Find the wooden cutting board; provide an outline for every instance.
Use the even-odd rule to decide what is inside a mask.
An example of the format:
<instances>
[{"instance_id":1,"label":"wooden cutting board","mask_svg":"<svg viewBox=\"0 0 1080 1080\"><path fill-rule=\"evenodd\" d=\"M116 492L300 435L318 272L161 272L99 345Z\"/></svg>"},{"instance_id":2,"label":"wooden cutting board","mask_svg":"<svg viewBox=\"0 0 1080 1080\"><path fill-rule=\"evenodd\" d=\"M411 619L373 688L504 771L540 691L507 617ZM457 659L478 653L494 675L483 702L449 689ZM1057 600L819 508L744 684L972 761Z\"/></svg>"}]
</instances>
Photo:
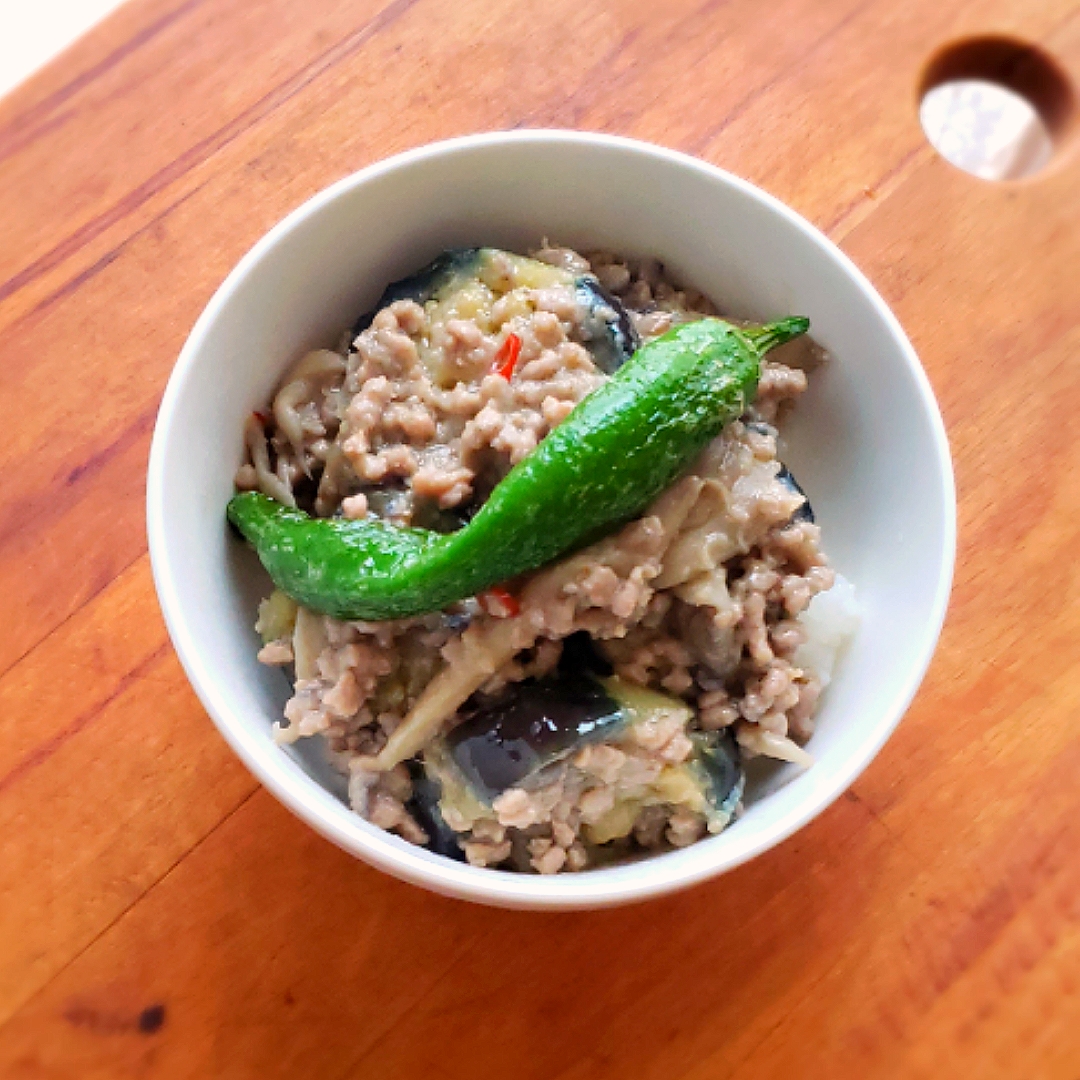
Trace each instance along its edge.
<instances>
[{"instance_id":1,"label":"wooden cutting board","mask_svg":"<svg viewBox=\"0 0 1080 1080\"><path fill-rule=\"evenodd\" d=\"M1075 81L1080 71L1080 12L1076 0L608 0L262 0L135 0L0 107L0 590L0 1077L505 1078L547 1080L816 1077L1079 1078L1080 1066L1080 179L1067 102L1060 110L1062 145L1048 171L1021 183L981 183L937 158L918 127L917 92L931 56L948 43L987 33L1013 34L1049 49ZM171 650L152 590L143 523L143 475L156 407L177 353L196 316L236 259L275 221L325 184L388 154L457 133L522 126L566 126L623 133L689 151L747 177L806 214L856 259L897 312L925 362L949 427L960 490L960 553L950 617L927 681L899 731L855 788L795 838L748 866L676 897L611 912L551 915L492 911L428 895L377 873L322 841L254 784L200 709Z\"/></svg>"}]
</instances>

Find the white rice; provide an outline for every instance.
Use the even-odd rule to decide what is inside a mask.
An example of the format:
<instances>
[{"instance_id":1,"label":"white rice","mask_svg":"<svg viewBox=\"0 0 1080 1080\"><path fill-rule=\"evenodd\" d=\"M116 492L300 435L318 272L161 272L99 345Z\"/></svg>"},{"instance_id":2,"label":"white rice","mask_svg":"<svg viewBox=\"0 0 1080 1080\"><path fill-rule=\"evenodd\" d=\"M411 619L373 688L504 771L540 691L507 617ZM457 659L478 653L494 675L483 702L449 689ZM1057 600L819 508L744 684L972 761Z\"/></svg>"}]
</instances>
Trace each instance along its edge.
<instances>
[{"instance_id":1,"label":"white rice","mask_svg":"<svg viewBox=\"0 0 1080 1080\"><path fill-rule=\"evenodd\" d=\"M854 585L840 573L836 573L834 586L815 596L800 620L808 635L807 640L794 654L793 661L797 666L811 670L817 674L824 689L831 681L841 656L860 626L862 614Z\"/></svg>"}]
</instances>

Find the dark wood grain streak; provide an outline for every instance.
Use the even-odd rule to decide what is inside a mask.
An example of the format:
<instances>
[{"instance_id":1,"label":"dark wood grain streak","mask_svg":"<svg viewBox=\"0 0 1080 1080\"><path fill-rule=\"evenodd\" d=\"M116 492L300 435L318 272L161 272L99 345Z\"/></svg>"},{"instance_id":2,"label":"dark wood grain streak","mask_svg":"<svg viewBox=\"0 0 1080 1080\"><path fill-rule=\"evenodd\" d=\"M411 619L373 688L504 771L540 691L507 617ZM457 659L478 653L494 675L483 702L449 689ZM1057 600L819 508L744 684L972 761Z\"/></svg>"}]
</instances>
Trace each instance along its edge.
<instances>
[{"instance_id":1,"label":"dark wood grain streak","mask_svg":"<svg viewBox=\"0 0 1080 1080\"><path fill-rule=\"evenodd\" d=\"M140 206L225 147L355 50L380 31L390 25L418 0L393 0L377 16L294 75L265 94L253 105L208 136L131 191L107 211L98 215L74 232L63 242L0 284L0 303L55 267Z\"/></svg>"},{"instance_id":2,"label":"dark wood grain streak","mask_svg":"<svg viewBox=\"0 0 1080 1080\"><path fill-rule=\"evenodd\" d=\"M130 686L138 680L165 655L168 646L162 645L123 678L108 697L94 708L83 713L62 730L36 747L32 753L18 763L8 772L0 777L0 796L30 771L44 763L66 743L80 732Z\"/></svg>"},{"instance_id":3,"label":"dark wood grain streak","mask_svg":"<svg viewBox=\"0 0 1080 1080\"><path fill-rule=\"evenodd\" d=\"M39 316L53 306L66 299L112 264L128 246L158 226L177 210L200 192L206 184L201 184L186 192L155 215L89 266L75 275L44 298L12 324L13 330L23 321Z\"/></svg>"},{"instance_id":4,"label":"dark wood grain streak","mask_svg":"<svg viewBox=\"0 0 1080 1080\"><path fill-rule=\"evenodd\" d=\"M57 109L74 97L81 91L201 4L204 0L186 0L174 9L165 13L130 38L124 41L99 61L0 128L0 162L23 149L47 134L54 134L75 115L71 112L57 113Z\"/></svg>"},{"instance_id":5,"label":"dark wood grain streak","mask_svg":"<svg viewBox=\"0 0 1080 1080\"><path fill-rule=\"evenodd\" d=\"M831 220L822 226L822 231L835 240L846 231L852 218L860 207L865 207L868 199L873 200L887 195L890 185L899 178L905 176L919 163L931 160L933 152L928 146L915 146L905 154L892 166L875 180L861 193L842 207Z\"/></svg>"},{"instance_id":6,"label":"dark wood grain streak","mask_svg":"<svg viewBox=\"0 0 1080 1080\"><path fill-rule=\"evenodd\" d=\"M116 457L136 444L148 440L157 412L156 406L152 410L132 419L107 445L91 454L57 478L57 487L39 494L35 499L4 509L4 516L0 517L0 552L5 544L42 518L62 512L65 508L63 503L56 498L58 490L69 489L94 478Z\"/></svg>"}]
</instances>

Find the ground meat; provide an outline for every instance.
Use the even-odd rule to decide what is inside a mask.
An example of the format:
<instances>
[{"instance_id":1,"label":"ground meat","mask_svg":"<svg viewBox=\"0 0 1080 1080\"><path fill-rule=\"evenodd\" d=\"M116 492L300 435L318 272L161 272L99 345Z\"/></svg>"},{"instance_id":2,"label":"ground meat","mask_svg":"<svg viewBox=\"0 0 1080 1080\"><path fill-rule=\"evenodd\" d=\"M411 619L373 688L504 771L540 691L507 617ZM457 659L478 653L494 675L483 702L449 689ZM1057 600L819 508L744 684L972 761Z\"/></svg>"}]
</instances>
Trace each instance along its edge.
<instances>
[{"instance_id":1,"label":"ground meat","mask_svg":"<svg viewBox=\"0 0 1080 1080\"><path fill-rule=\"evenodd\" d=\"M351 395L340 432L341 448L358 487L399 482L405 493L394 517L410 525L425 502L447 511L467 504L475 496L478 482L486 490L529 453L602 379L586 349L572 339L581 316L575 296L569 288L553 287L528 291L517 310L502 302L515 295L512 291L477 316L478 322L456 319L441 320L413 301L398 301L379 313L355 341L344 388ZM493 361L507 332L521 339L520 358L509 379L492 373ZM329 497L323 500L322 513L331 510ZM437 349L438 363L430 360Z\"/></svg>"},{"instance_id":2,"label":"ground meat","mask_svg":"<svg viewBox=\"0 0 1080 1080\"><path fill-rule=\"evenodd\" d=\"M293 662L294 656L291 642L283 640L269 642L259 651L257 658L261 663L273 666L289 664Z\"/></svg>"},{"instance_id":3,"label":"ground meat","mask_svg":"<svg viewBox=\"0 0 1080 1080\"><path fill-rule=\"evenodd\" d=\"M588 257L593 270L603 286L620 299L631 309L631 315L641 336L646 339L662 334L674 324L719 313L710 300L698 291L681 287L670 279L661 263L654 259L624 259L606 252L592 252Z\"/></svg>"},{"instance_id":4,"label":"ground meat","mask_svg":"<svg viewBox=\"0 0 1080 1080\"><path fill-rule=\"evenodd\" d=\"M757 394L751 413L754 419L769 424L774 423L782 414L785 407L790 405L807 387L807 376L805 372L774 362L766 361L763 366Z\"/></svg>"},{"instance_id":5,"label":"ground meat","mask_svg":"<svg viewBox=\"0 0 1080 1080\"><path fill-rule=\"evenodd\" d=\"M396 833L413 843L422 845L428 843L428 836L405 807L412 795L412 786L407 770L402 767L382 773L374 773L363 769L358 759L354 759L348 766L350 804L355 811L379 827Z\"/></svg>"},{"instance_id":6,"label":"ground meat","mask_svg":"<svg viewBox=\"0 0 1080 1080\"><path fill-rule=\"evenodd\" d=\"M298 655L314 653L313 669L297 680L294 694L284 709L289 726L277 729L277 740L286 743L313 733L324 734L333 753L368 754L378 751L441 665L439 650L452 635L456 613L374 624L358 622L348 623L318 615L297 622L292 649Z\"/></svg>"},{"instance_id":7,"label":"ground meat","mask_svg":"<svg viewBox=\"0 0 1080 1080\"><path fill-rule=\"evenodd\" d=\"M341 507L342 513L345 518L352 520L356 520L364 518L368 513L368 501L366 496L362 493L342 499Z\"/></svg>"},{"instance_id":8,"label":"ground meat","mask_svg":"<svg viewBox=\"0 0 1080 1080\"><path fill-rule=\"evenodd\" d=\"M474 823L469 838L462 846L467 860L473 866L493 866L503 862L511 855L512 841L508 836L506 827L496 821L487 819Z\"/></svg>"},{"instance_id":9,"label":"ground meat","mask_svg":"<svg viewBox=\"0 0 1080 1080\"><path fill-rule=\"evenodd\" d=\"M665 837L673 847L683 847L688 846L701 838L705 831L705 824L701 817L683 809L679 809L672 813L668 821Z\"/></svg>"}]
</instances>

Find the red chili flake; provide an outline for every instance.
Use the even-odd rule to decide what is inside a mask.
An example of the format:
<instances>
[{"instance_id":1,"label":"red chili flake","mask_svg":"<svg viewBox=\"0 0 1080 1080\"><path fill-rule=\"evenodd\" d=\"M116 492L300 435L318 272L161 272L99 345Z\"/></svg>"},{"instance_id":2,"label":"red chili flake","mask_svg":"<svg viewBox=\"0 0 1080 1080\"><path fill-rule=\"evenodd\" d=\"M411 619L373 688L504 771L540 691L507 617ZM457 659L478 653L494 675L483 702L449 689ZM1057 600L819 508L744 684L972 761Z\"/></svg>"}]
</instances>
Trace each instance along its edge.
<instances>
[{"instance_id":1,"label":"red chili flake","mask_svg":"<svg viewBox=\"0 0 1080 1080\"><path fill-rule=\"evenodd\" d=\"M270 418L268 414L259 410L255 410L253 413L254 418L260 422L264 427L269 424Z\"/></svg>"},{"instance_id":2,"label":"red chili flake","mask_svg":"<svg viewBox=\"0 0 1080 1080\"><path fill-rule=\"evenodd\" d=\"M492 371L509 382L519 357L522 345L520 337L513 333L508 333L494 358L492 367Z\"/></svg>"},{"instance_id":3,"label":"red chili flake","mask_svg":"<svg viewBox=\"0 0 1080 1080\"><path fill-rule=\"evenodd\" d=\"M478 599L481 606L487 614L497 618L511 618L520 614L520 605L516 597L505 588L500 586L494 586L479 595Z\"/></svg>"}]
</instances>

